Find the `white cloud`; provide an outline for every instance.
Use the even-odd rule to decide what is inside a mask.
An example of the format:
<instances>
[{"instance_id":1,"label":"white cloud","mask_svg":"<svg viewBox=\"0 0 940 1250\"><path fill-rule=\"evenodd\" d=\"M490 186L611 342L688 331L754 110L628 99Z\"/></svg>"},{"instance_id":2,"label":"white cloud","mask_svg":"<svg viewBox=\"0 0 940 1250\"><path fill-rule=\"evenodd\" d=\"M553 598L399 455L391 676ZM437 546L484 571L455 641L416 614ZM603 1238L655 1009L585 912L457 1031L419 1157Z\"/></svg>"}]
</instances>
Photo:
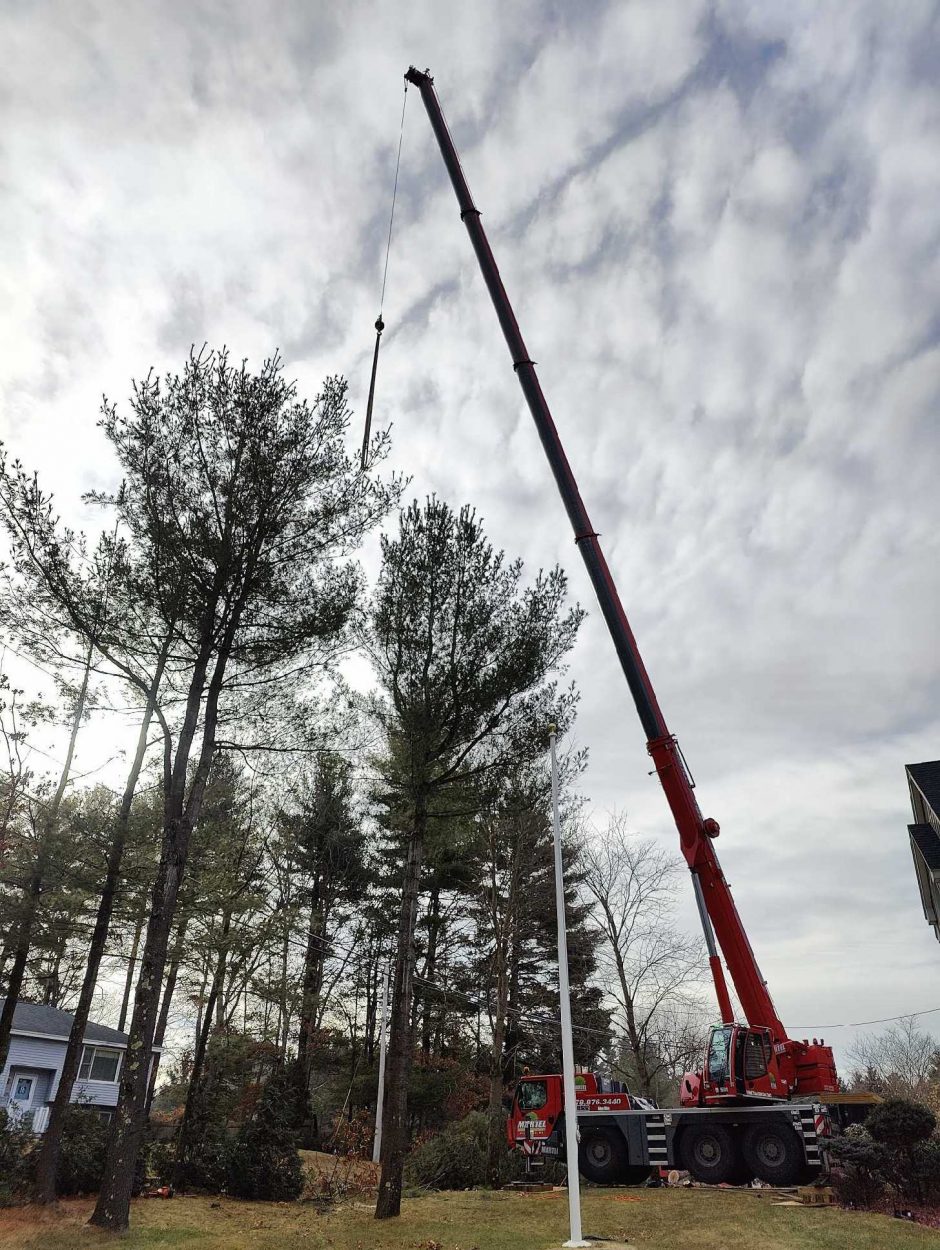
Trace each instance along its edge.
<instances>
[{"instance_id":1,"label":"white cloud","mask_svg":"<svg viewBox=\"0 0 940 1250\"><path fill-rule=\"evenodd\" d=\"M671 724L680 733L707 807L722 821L725 863L785 1019L865 1018L932 1004L924 983L937 952L919 911L906 842L905 761L937 757L939 496L936 87L929 74L930 5L909 4L901 22L876 3L513 5L108 4L90 1L5 10L0 31L7 54L0 392L7 441L79 519L78 492L114 472L93 424L101 391L122 398L133 373L178 366L190 342L210 341L257 360L278 345L308 394L326 372L347 372L357 408L363 409L401 107L401 75L410 61L430 66L511 295ZM410 92L376 417L395 421L395 464L413 475L414 489L477 505L497 542L536 565L562 559L578 597L594 606L420 104ZM627 807L635 823L674 843L609 642L594 611L574 656L583 702L577 737L593 751L586 786L597 805Z\"/></svg>"}]
</instances>

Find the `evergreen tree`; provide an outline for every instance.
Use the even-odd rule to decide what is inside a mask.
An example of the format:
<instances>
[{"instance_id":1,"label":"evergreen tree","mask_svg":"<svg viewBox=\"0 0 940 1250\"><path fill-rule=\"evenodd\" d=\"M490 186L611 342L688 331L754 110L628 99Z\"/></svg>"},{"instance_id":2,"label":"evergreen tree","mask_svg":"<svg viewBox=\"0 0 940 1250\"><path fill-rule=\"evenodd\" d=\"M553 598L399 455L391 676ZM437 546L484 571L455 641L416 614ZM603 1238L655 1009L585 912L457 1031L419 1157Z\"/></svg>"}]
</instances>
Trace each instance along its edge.
<instances>
[{"instance_id":1,"label":"evergreen tree","mask_svg":"<svg viewBox=\"0 0 940 1250\"><path fill-rule=\"evenodd\" d=\"M85 577L75 571L71 535L61 530L50 502L17 466L3 475L4 501L14 532L18 559L44 606L84 637L147 699L162 729L164 753L163 834L104 1181L92 1222L111 1229L125 1228L147 1101L151 1046L159 1030L160 991L173 937L178 896L221 725L237 730L236 704L243 689L293 688L304 670L319 672L342 645L363 587L360 570L348 557L397 497L398 487L361 473L343 448L348 419L343 381L329 378L313 406L299 399L275 357L256 374L231 364L226 353L193 353L182 374L161 380L152 373L135 385L128 416L106 402L102 424L126 478L119 492L93 497L118 517L106 567L118 580L122 611L92 612ZM160 650L170 630L173 654L155 691Z\"/></svg>"},{"instance_id":2,"label":"evergreen tree","mask_svg":"<svg viewBox=\"0 0 940 1250\"><path fill-rule=\"evenodd\" d=\"M298 1118L298 1083L304 1079L297 1064L281 1064L265 1084L255 1110L245 1121L239 1131L232 1150L229 1165L229 1190L234 1196L248 1199L274 1201L293 1201L303 1190L303 1171L298 1149L300 1126Z\"/></svg>"},{"instance_id":3,"label":"evergreen tree","mask_svg":"<svg viewBox=\"0 0 940 1250\"><path fill-rule=\"evenodd\" d=\"M412 1060L412 1000L421 869L430 831L437 823L485 806L485 796L510 763L532 758L545 748L532 728L551 719L564 726L570 718L575 696L559 690L556 681L583 615L579 608L565 609L566 581L560 569L538 575L531 587L523 588L521 562L510 563L486 541L480 522L468 507L457 513L435 498L422 507L415 503L402 514L397 536L382 538L383 563L366 641L382 694L371 705L389 745L381 763L383 802L405 836L404 877L401 893L386 1086L381 1176L376 1218L399 1215L407 1120L407 1093Z\"/></svg>"},{"instance_id":4,"label":"evergreen tree","mask_svg":"<svg viewBox=\"0 0 940 1250\"><path fill-rule=\"evenodd\" d=\"M332 939L348 915L347 908L362 899L370 879L365 854L365 838L360 818L354 808L350 765L338 755L327 752L320 757L312 774L294 787L290 809L280 812L281 835L290 839L295 850L297 871L307 892L307 921L300 1004L297 1057L302 1077L302 1125L304 1145L318 1145L318 1123L310 1103L309 1090L314 1063L316 1035L323 1023L325 970L331 953Z\"/></svg>"}]
</instances>

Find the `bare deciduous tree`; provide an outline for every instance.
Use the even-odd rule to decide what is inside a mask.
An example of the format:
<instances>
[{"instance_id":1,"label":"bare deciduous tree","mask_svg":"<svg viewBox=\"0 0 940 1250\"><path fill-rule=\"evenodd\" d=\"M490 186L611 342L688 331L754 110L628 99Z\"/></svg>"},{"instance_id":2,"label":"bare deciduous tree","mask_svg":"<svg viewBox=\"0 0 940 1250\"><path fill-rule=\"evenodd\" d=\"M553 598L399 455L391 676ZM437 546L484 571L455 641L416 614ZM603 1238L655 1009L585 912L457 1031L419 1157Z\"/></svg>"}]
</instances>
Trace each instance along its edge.
<instances>
[{"instance_id":1,"label":"bare deciduous tree","mask_svg":"<svg viewBox=\"0 0 940 1250\"><path fill-rule=\"evenodd\" d=\"M893 1023L881 1033L863 1035L849 1047L848 1056L854 1067L849 1081L854 1086L893 1096L924 1100L928 1098L940 1064L940 1046L935 1038L920 1028L918 1016L912 1015Z\"/></svg>"},{"instance_id":2,"label":"bare deciduous tree","mask_svg":"<svg viewBox=\"0 0 940 1250\"><path fill-rule=\"evenodd\" d=\"M681 931L676 925L675 904L679 869L674 859L653 841L629 833L624 814L613 813L605 830L585 837L582 862L585 887L593 901L593 919L603 939L598 961L617 1006L637 1091L648 1097L657 1097L677 1062L681 1062L698 1030L688 1025L706 965L700 939Z\"/></svg>"}]
</instances>

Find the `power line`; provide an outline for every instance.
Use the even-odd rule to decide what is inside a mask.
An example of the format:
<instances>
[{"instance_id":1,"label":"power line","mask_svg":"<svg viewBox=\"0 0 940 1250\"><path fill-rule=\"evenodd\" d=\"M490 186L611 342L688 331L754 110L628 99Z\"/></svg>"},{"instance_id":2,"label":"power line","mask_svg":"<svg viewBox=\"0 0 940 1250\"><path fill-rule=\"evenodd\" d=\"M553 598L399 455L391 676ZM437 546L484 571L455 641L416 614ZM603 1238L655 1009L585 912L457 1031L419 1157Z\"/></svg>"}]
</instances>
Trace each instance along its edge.
<instances>
[{"instance_id":1,"label":"power line","mask_svg":"<svg viewBox=\"0 0 940 1250\"><path fill-rule=\"evenodd\" d=\"M935 1013L940 1011L940 1006L932 1008L905 1012L897 1015L858 1022L846 1022L835 1024L827 1024L810 1026L802 1025L793 1026L793 1031L818 1031L845 1028L867 1027L875 1024L889 1023Z\"/></svg>"},{"instance_id":2,"label":"power line","mask_svg":"<svg viewBox=\"0 0 940 1250\"><path fill-rule=\"evenodd\" d=\"M791 1026L793 1032L805 1030L818 1033L824 1030L843 1028L867 1027L878 1024L888 1023L940 1012L940 1006L917 1011L907 1011L896 1015L858 1022L848 1022L810 1026L804 1025ZM469 993L451 986L446 986L414 973L412 979L414 983L440 995L458 998L475 1009L489 1013L493 1005ZM289 946L306 951L308 942L312 940L323 952L343 955L350 958L359 953L356 949L317 935L309 935L305 938L287 937L286 941ZM520 1022L560 1030L560 1020L553 1017L533 1015L519 1008L507 1008L506 1015L515 1018ZM610 1032L575 1023L572 1028L582 1033L609 1039ZM239 922L232 922L240 927L248 927ZM269 918L276 913L269 912ZM389 961L395 957L388 955Z\"/></svg>"}]
</instances>

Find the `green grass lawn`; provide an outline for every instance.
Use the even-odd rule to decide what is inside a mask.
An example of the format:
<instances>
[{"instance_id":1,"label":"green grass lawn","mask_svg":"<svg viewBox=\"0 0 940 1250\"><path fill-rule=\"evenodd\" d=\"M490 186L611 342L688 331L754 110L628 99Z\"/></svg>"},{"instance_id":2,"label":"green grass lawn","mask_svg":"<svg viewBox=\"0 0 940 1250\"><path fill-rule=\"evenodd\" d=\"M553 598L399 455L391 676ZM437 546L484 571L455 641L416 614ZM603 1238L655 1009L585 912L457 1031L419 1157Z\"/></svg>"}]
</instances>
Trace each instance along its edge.
<instances>
[{"instance_id":1,"label":"green grass lawn","mask_svg":"<svg viewBox=\"0 0 940 1250\"><path fill-rule=\"evenodd\" d=\"M405 1200L401 1220L376 1223L369 1204L351 1204L320 1215L312 1204L265 1204L199 1197L136 1201L133 1208L131 1234L118 1240L84 1226L92 1201L67 1201L57 1213L41 1213L28 1208L0 1212L0 1246L7 1250L94 1250L106 1246L129 1250L177 1247L189 1250L410 1250L545 1250L567 1239L567 1205L563 1192L525 1195L481 1192L433 1195ZM774 1206L769 1195L697 1190L589 1190L583 1203L585 1233L626 1240L641 1250L891 1250L940 1249L940 1233L883 1216L861 1215L835 1210Z\"/></svg>"}]
</instances>

